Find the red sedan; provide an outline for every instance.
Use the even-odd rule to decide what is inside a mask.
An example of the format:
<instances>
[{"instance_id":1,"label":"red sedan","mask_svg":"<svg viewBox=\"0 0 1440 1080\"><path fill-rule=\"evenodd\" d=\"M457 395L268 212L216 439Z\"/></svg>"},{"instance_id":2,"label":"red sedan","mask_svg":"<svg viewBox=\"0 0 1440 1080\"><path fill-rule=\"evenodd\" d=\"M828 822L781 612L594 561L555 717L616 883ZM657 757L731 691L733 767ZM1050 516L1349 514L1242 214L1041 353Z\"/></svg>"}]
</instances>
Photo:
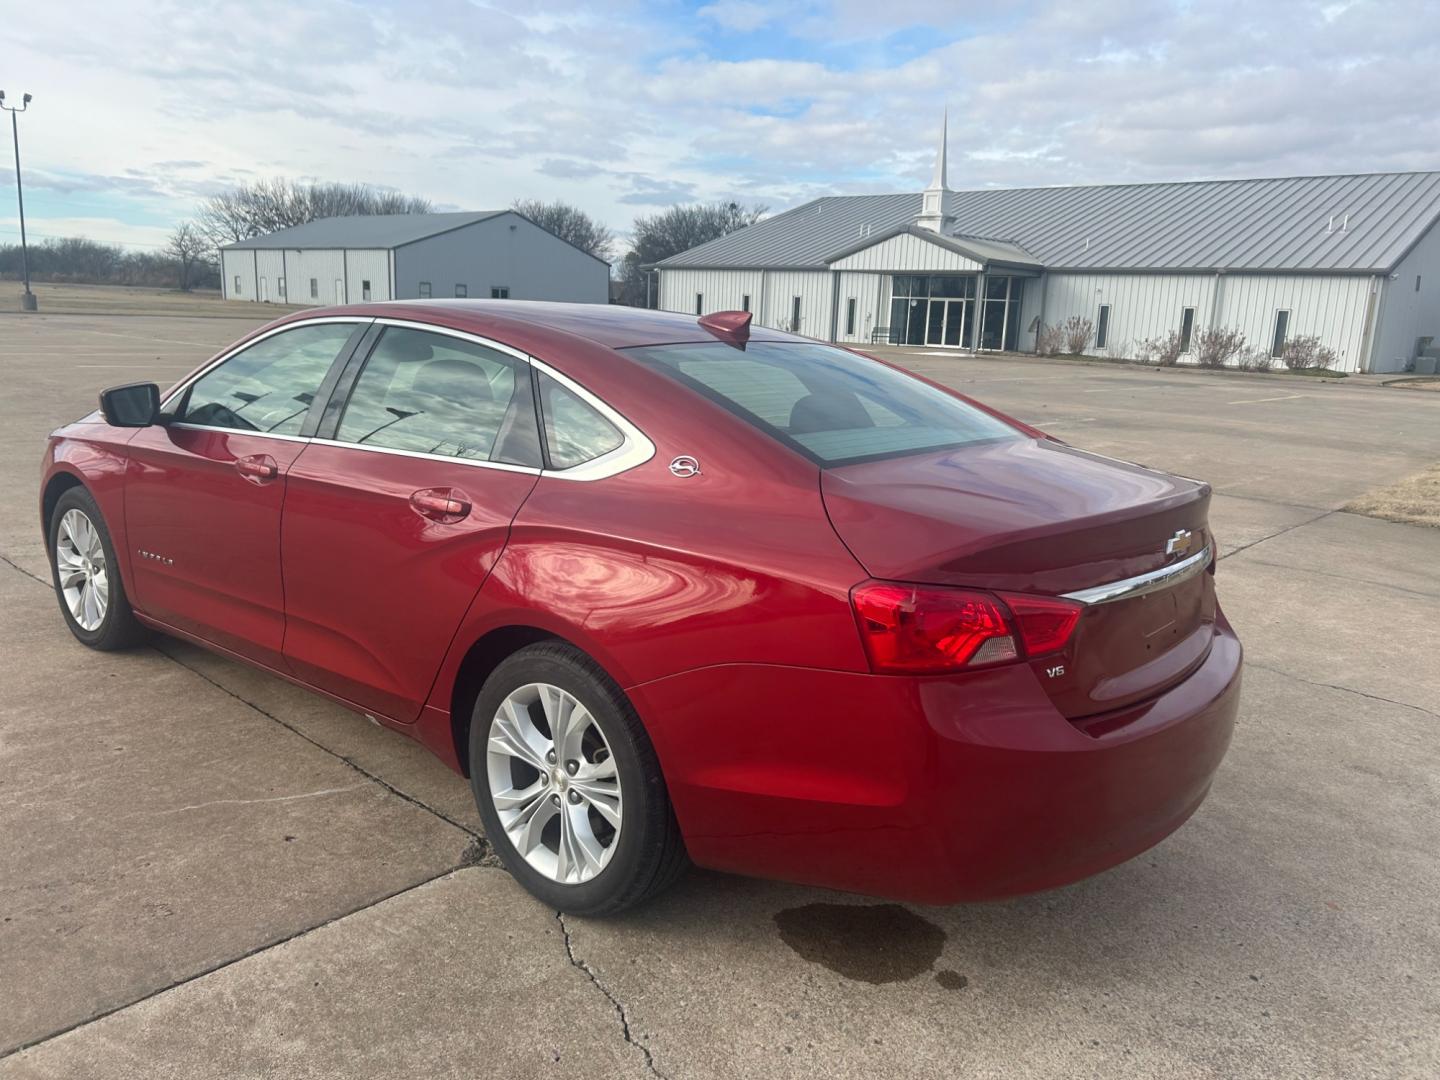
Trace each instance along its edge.
<instances>
[{"instance_id":1,"label":"red sedan","mask_svg":"<svg viewBox=\"0 0 1440 1080\"><path fill-rule=\"evenodd\" d=\"M165 392L148 383L105 391L101 410L53 433L44 461L41 513L63 619L81 643L107 650L155 630L188 639L301 684L418 740L470 780L488 836L516 878L549 904L576 913L614 912L660 891L692 860L703 866L928 903L994 898L1068 883L1135 856L1180 826L1203 800L1231 737L1240 686L1241 646L1216 603L1208 486L1076 449L914 375L847 350L756 327L736 311L699 318L603 306L439 301L354 306L297 314L256 331Z\"/></svg>"}]
</instances>

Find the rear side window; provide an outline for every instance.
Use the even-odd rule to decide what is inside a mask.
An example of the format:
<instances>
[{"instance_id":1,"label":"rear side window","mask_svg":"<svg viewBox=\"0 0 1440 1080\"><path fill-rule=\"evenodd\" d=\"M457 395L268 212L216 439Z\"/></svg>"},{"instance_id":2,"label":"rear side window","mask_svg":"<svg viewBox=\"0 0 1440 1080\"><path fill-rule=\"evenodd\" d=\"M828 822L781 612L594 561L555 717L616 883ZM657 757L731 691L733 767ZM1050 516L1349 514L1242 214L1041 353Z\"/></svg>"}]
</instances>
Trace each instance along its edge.
<instances>
[{"instance_id":1,"label":"rear side window","mask_svg":"<svg viewBox=\"0 0 1440 1080\"><path fill-rule=\"evenodd\" d=\"M357 379L335 435L339 441L438 456L540 467L538 431L526 363L502 352L450 336L394 327L386 329Z\"/></svg>"},{"instance_id":2,"label":"rear side window","mask_svg":"<svg viewBox=\"0 0 1440 1080\"><path fill-rule=\"evenodd\" d=\"M1022 436L1015 428L920 380L887 366L826 345L783 342L751 342L743 350L718 342L640 347L626 352L711 399L823 466L833 466Z\"/></svg>"},{"instance_id":3,"label":"rear side window","mask_svg":"<svg viewBox=\"0 0 1440 1080\"><path fill-rule=\"evenodd\" d=\"M310 406L334 359L355 329L353 323L327 323L301 327L275 334L233 355L193 383L176 419L191 424L251 432L296 435L300 430Z\"/></svg>"},{"instance_id":4,"label":"rear side window","mask_svg":"<svg viewBox=\"0 0 1440 1080\"><path fill-rule=\"evenodd\" d=\"M565 470L595 459L620 448L624 442L624 436L609 420L577 394L547 374L540 372L538 378L547 449L552 470Z\"/></svg>"}]
</instances>

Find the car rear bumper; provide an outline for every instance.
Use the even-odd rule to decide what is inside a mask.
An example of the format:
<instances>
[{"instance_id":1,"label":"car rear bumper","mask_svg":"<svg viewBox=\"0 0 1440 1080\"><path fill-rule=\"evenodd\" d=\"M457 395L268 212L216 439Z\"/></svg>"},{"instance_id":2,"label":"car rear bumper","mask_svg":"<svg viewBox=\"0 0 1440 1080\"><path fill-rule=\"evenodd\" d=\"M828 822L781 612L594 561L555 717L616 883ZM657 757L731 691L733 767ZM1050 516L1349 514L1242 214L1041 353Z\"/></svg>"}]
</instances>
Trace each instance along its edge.
<instances>
[{"instance_id":1,"label":"car rear bumper","mask_svg":"<svg viewBox=\"0 0 1440 1080\"><path fill-rule=\"evenodd\" d=\"M1059 715L1027 665L1015 665L954 677L908 678L758 665L736 665L697 670L629 690L653 737L691 856L702 866L918 902L941 903L998 898L1062 885L1107 869L1153 846L1184 822L1203 800L1230 740L1238 705L1242 650L1222 616L1205 662L1186 679L1160 695L1081 728Z\"/></svg>"}]
</instances>

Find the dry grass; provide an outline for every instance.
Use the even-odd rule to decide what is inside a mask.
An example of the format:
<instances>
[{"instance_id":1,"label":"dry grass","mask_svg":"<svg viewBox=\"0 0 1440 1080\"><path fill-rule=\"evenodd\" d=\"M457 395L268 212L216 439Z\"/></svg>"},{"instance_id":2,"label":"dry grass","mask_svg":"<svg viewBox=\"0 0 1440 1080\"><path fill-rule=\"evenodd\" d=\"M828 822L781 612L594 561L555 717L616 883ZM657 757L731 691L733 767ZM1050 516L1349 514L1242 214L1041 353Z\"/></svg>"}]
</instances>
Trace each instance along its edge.
<instances>
[{"instance_id":1,"label":"dry grass","mask_svg":"<svg viewBox=\"0 0 1440 1080\"><path fill-rule=\"evenodd\" d=\"M230 317L260 320L301 308L295 306L276 304L261 305L243 301L226 301L216 291L198 291L187 293L167 289L119 286L31 283L41 314L87 314ZM12 281L0 282L0 314L20 313L23 284Z\"/></svg>"},{"instance_id":2,"label":"dry grass","mask_svg":"<svg viewBox=\"0 0 1440 1080\"><path fill-rule=\"evenodd\" d=\"M1398 387L1409 390L1433 391L1440 391L1440 378L1426 377L1397 380L1386 384L1393 387Z\"/></svg>"},{"instance_id":3,"label":"dry grass","mask_svg":"<svg viewBox=\"0 0 1440 1080\"><path fill-rule=\"evenodd\" d=\"M1348 511L1397 522L1440 528L1440 463L1419 473L1367 493L1343 508Z\"/></svg>"}]
</instances>

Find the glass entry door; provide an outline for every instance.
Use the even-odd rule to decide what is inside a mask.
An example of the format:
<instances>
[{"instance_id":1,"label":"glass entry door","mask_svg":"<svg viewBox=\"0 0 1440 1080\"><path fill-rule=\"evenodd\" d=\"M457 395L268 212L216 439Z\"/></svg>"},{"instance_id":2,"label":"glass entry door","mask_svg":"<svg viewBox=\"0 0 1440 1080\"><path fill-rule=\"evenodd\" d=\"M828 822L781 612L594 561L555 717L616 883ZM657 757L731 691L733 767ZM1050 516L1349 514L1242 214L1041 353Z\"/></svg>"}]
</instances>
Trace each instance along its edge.
<instances>
[{"instance_id":1,"label":"glass entry door","mask_svg":"<svg viewBox=\"0 0 1440 1080\"><path fill-rule=\"evenodd\" d=\"M967 301L962 299L929 299L928 304L928 317L925 344L934 346L957 347L963 343L967 312Z\"/></svg>"}]
</instances>

